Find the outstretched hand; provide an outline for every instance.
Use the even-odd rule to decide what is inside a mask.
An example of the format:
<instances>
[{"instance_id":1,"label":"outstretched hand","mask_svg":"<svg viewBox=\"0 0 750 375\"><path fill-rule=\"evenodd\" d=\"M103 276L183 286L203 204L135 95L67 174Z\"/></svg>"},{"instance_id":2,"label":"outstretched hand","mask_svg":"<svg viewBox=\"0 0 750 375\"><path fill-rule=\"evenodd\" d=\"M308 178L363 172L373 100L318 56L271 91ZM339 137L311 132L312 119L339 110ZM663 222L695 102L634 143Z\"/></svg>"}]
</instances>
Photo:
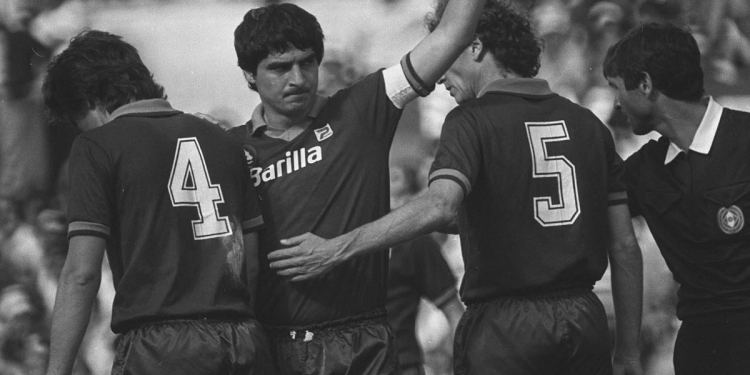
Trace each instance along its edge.
<instances>
[{"instance_id":1,"label":"outstretched hand","mask_svg":"<svg viewBox=\"0 0 750 375\"><path fill-rule=\"evenodd\" d=\"M291 277L291 281L301 281L317 277L327 272L345 260L345 247L347 243L339 237L330 240L326 240L309 232L299 236L281 240L281 244L292 247L280 249L269 253L270 267L282 276Z\"/></svg>"}]
</instances>

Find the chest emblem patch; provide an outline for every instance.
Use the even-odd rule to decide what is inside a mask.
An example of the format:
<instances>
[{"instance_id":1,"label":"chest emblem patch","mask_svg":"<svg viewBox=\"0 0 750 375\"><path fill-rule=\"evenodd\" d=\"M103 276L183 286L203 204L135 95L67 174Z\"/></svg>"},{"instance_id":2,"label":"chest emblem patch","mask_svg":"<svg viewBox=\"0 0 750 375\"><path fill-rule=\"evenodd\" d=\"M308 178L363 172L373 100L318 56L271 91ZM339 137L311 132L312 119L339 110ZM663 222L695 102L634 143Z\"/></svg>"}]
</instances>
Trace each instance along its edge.
<instances>
[{"instance_id":1,"label":"chest emblem patch","mask_svg":"<svg viewBox=\"0 0 750 375\"><path fill-rule=\"evenodd\" d=\"M315 134L319 142L324 140L332 136L333 132L330 126L330 124L328 124L321 128L315 129Z\"/></svg>"},{"instance_id":2,"label":"chest emblem patch","mask_svg":"<svg viewBox=\"0 0 750 375\"><path fill-rule=\"evenodd\" d=\"M717 219L719 227L725 234L735 234L744 228L744 215L741 209L735 205L731 205L733 206L720 208L717 215Z\"/></svg>"}]
</instances>

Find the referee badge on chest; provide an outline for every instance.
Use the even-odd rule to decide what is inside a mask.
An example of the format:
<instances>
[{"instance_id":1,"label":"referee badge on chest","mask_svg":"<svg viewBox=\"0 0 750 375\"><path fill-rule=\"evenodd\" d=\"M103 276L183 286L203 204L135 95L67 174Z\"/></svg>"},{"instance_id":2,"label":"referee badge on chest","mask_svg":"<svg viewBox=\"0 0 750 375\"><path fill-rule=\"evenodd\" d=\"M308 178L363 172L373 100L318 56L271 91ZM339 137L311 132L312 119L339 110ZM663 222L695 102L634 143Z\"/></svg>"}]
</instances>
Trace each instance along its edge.
<instances>
[{"instance_id":1,"label":"referee badge on chest","mask_svg":"<svg viewBox=\"0 0 750 375\"><path fill-rule=\"evenodd\" d=\"M728 207L723 207L718 210L717 219L719 227L724 233L729 235L734 234L743 229L744 225L744 215L741 209L735 205Z\"/></svg>"}]
</instances>

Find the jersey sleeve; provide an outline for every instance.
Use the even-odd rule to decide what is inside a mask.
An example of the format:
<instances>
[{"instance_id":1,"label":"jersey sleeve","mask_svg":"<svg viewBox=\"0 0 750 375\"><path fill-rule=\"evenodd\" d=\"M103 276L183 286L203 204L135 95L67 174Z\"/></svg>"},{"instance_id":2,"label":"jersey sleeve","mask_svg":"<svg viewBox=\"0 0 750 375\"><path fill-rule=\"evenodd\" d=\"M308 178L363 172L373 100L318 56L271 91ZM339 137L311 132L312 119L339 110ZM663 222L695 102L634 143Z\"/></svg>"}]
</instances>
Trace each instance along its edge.
<instances>
[{"instance_id":1,"label":"jersey sleeve","mask_svg":"<svg viewBox=\"0 0 750 375\"><path fill-rule=\"evenodd\" d=\"M470 193L477 176L482 161L481 142L480 136L474 121L459 107L449 113L442 128L438 150L431 168L429 178L429 183L441 179L452 180L461 186L464 192L464 197Z\"/></svg>"},{"instance_id":2,"label":"jersey sleeve","mask_svg":"<svg viewBox=\"0 0 750 375\"><path fill-rule=\"evenodd\" d=\"M414 257L414 279L416 287L423 296L439 307L451 298L457 293L456 284L456 280L440 250L440 245L430 236L426 236L415 240L414 247L411 252Z\"/></svg>"},{"instance_id":3,"label":"jersey sleeve","mask_svg":"<svg viewBox=\"0 0 750 375\"><path fill-rule=\"evenodd\" d=\"M242 147L244 154L244 163L248 166L243 169L243 199L244 207L242 221L242 229L245 234L259 229L263 226L264 222L258 200L258 195L250 174L250 169L254 167L257 154L251 146Z\"/></svg>"},{"instance_id":4,"label":"jersey sleeve","mask_svg":"<svg viewBox=\"0 0 750 375\"><path fill-rule=\"evenodd\" d=\"M627 159L623 164L623 170L622 179L627 188L628 196L628 206L632 217L636 217L641 215L640 204L638 200L639 195L637 193L638 178L640 175L640 164L641 152L636 152Z\"/></svg>"},{"instance_id":5,"label":"jersey sleeve","mask_svg":"<svg viewBox=\"0 0 750 375\"><path fill-rule=\"evenodd\" d=\"M69 224L68 233L69 238L78 235L92 235L109 239L111 232L111 225L114 214L114 194L115 188L109 156L103 148L84 136L79 136L72 146L69 162L69 195L68 220Z\"/></svg>"},{"instance_id":6,"label":"jersey sleeve","mask_svg":"<svg viewBox=\"0 0 750 375\"><path fill-rule=\"evenodd\" d=\"M602 130L604 141L605 153L607 160L607 165L608 201L608 205L613 206L611 205L627 204L627 193L625 184L623 180L623 162L616 150L613 138L607 128L602 125L603 131Z\"/></svg>"}]
</instances>

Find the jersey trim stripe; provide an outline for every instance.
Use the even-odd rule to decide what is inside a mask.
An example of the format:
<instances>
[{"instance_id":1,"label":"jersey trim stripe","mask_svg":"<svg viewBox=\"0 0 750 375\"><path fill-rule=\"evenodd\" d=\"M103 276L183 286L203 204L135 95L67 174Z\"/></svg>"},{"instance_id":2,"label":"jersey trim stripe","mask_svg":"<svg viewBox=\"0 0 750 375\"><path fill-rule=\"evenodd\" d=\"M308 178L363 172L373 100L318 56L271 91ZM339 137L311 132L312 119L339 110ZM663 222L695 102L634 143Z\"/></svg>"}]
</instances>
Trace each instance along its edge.
<instances>
[{"instance_id":1,"label":"jersey trim stripe","mask_svg":"<svg viewBox=\"0 0 750 375\"><path fill-rule=\"evenodd\" d=\"M243 233L249 232L259 228L260 227L264 224L263 218L264 217L260 216L255 217L255 218L243 221L242 223L242 227Z\"/></svg>"},{"instance_id":2,"label":"jersey trim stripe","mask_svg":"<svg viewBox=\"0 0 750 375\"><path fill-rule=\"evenodd\" d=\"M464 191L464 197L468 196L471 191L471 184L467 177L463 174L457 170L444 168L436 170L430 175L429 180L430 185L434 181L440 179L446 179L454 181L460 185Z\"/></svg>"},{"instance_id":3,"label":"jersey trim stripe","mask_svg":"<svg viewBox=\"0 0 750 375\"><path fill-rule=\"evenodd\" d=\"M452 297L458 293L457 289L454 287L452 287L436 298L432 301L435 306L439 308L444 304L449 301Z\"/></svg>"},{"instance_id":4,"label":"jersey trim stripe","mask_svg":"<svg viewBox=\"0 0 750 375\"><path fill-rule=\"evenodd\" d=\"M402 68L398 65L395 65L386 69L382 72L386 90L386 94L391 101L398 109L402 109L410 102L420 96L415 91L409 82Z\"/></svg>"},{"instance_id":5,"label":"jersey trim stripe","mask_svg":"<svg viewBox=\"0 0 750 375\"><path fill-rule=\"evenodd\" d=\"M69 224L68 234L68 238L78 235L91 235L106 238L104 239L109 239L111 232L109 227L105 225L96 223L85 222L79 221L74 221Z\"/></svg>"},{"instance_id":6,"label":"jersey trim stripe","mask_svg":"<svg viewBox=\"0 0 750 375\"><path fill-rule=\"evenodd\" d=\"M419 95L423 97L427 96L434 90L435 86L434 84L430 86L426 85L424 81L419 77L412 64L410 58L410 52L402 58L400 63L403 71L408 81L412 87Z\"/></svg>"},{"instance_id":7,"label":"jersey trim stripe","mask_svg":"<svg viewBox=\"0 0 750 375\"><path fill-rule=\"evenodd\" d=\"M627 204L628 201L627 196L627 192L623 191L619 192L613 192L608 195L608 206L613 206L623 204Z\"/></svg>"}]
</instances>

